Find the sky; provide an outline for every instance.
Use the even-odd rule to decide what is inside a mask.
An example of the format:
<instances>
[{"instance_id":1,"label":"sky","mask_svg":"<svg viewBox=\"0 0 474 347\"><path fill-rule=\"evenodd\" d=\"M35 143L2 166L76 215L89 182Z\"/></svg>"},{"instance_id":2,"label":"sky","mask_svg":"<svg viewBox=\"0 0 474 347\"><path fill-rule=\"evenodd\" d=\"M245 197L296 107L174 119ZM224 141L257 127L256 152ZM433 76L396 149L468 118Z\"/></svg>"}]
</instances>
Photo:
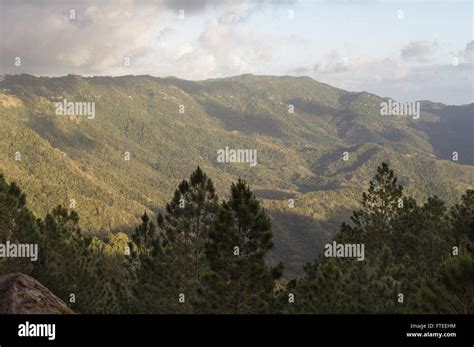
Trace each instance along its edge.
<instances>
[{"instance_id":1,"label":"sky","mask_svg":"<svg viewBox=\"0 0 474 347\"><path fill-rule=\"evenodd\" d=\"M330 1L302 0L86 0L0 0L0 74L26 73L43 76L80 75L138 75L147 74L160 77L171 76L191 80L225 77L242 74L310 76L318 81L351 91L366 91L401 101L431 100L451 104L464 104L474 102L474 78L473 1L394 1L334 0Z\"/></svg>"}]
</instances>

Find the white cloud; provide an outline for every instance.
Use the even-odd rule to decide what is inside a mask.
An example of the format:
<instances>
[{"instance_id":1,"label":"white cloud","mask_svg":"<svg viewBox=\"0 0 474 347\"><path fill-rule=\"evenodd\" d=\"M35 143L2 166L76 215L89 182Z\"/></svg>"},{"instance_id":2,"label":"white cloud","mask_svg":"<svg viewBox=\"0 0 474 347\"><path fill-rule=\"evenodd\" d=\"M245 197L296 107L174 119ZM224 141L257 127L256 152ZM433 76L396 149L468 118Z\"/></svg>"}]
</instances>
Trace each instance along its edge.
<instances>
[{"instance_id":1,"label":"white cloud","mask_svg":"<svg viewBox=\"0 0 474 347\"><path fill-rule=\"evenodd\" d=\"M369 91L382 96L389 96L402 101L430 100L453 104L468 104L474 99L472 78L474 71L474 64L470 63L474 47L474 43L468 42L465 49L458 54L464 57L464 63L454 66L448 61L444 64L419 65L394 57L349 56L345 57L336 51L332 51L317 63L309 75L322 82L344 89L352 91ZM304 67L292 71L305 71ZM347 58L345 65L343 58Z\"/></svg>"},{"instance_id":2,"label":"white cloud","mask_svg":"<svg viewBox=\"0 0 474 347\"><path fill-rule=\"evenodd\" d=\"M400 57L405 60L411 60L421 62L426 62L430 60L432 55L436 51L439 46L438 42L436 40L432 42L426 41L414 41L410 42L405 46L401 49Z\"/></svg>"},{"instance_id":3,"label":"white cloud","mask_svg":"<svg viewBox=\"0 0 474 347\"><path fill-rule=\"evenodd\" d=\"M386 79L402 79L406 76L409 69L408 65L403 62L393 59L384 57L384 58L365 56L343 56L336 51L333 51L322 59L314 67L314 71L317 75L326 74L344 74L344 76L355 78L356 77L371 78L379 80Z\"/></svg>"},{"instance_id":4,"label":"white cloud","mask_svg":"<svg viewBox=\"0 0 474 347\"><path fill-rule=\"evenodd\" d=\"M211 20L207 22L198 40L197 46L191 51L183 55L179 60L179 64L184 68L181 75L189 79L204 79L210 76L217 77L236 74L247 73L258 73L262 65L268 63L271 59L271 45L263 40L254 37L254 35L242 31L237 27L220 18L215 20Z\"/></svg>"},{"instance_id":5,"label":"white cloud","mask_svg":"<svg viewBox=\"0 0 474 347\"><path fill-rule=\"evenodd\" d=\"M474 63L474 40L470 40L472 41L467 42L465 47L463 51L461 51L459 55L463 58L463 62L470 62Z\"/></svg>"},{"instance_id":6,"label":"white cloud","mask_svg":"<svg viewBox=\"0 0 474 347\"><path fill-rule=\"evenodd\" d=\"M95 5L91 1L77 2L57 2L13 5L9 2L2 2L2 15L3 27L6 32L2 33L2 70L11 73L26 72L36 74L55 75L69 73L104 74L119 70L125 58L137 59L147 54L147 50L153 42L157 33L163 28L157 15L155 6L147 1L137 8L134 0L122 0L115 2L102 2ZM22 68L16 68L13 64L15 57L22 57ZM75 11L75 19L70 19L70 10Z\"/></svg>"},{"instance_id":7,"label":"white cloud","mask_svg":"<svg viewBox=\"0 0 474 347\"><path fill-rule=\"evenodd\" d=\"M52 0L42 3L29 2L21 3L0 0L1 12L0 18L6 31L2 36L0 55L2 73L29 73L39 75L62 75L66 74L99 75L139 74L172 75L189 79L201 79L250 72L258 73L260 67L271 59L271 45L262 41L255 34L242 31L239 24L246 21L249 16L262 6L272 1L240 2L209 0L172 2L163 0L155 2L132 0L106 1L58 1ZM178 27L181 23L172 12L183 8L194 15L210 7L218 9L218 18L206 21L197 41L181 42L173 41L174 26ZM14 67L14 57L22 57L22 67ZM130 57L131 67L124 66L125 57ZM75 10L75 19L69 19L69 10Z\"/></svg>"}]
</instances>

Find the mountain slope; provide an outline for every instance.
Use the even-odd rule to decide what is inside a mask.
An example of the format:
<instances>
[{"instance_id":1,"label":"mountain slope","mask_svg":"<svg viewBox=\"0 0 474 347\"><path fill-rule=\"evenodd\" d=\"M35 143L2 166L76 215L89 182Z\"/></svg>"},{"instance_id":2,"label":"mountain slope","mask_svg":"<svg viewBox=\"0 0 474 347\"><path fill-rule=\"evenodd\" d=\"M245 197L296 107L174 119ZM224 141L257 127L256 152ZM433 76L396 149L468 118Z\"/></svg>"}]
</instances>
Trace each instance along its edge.
<instances>
[{"instance_id":1,"label":"mountain slope","mask_svg":"<svg viewBox=\"0 0 474 347\"><path fill-rule=\"evenodd\" d=\"M388 161L410 193L422 200L429 194L437 194L451 202L473 185L473 104L455 107L423 101L420 119L380 115L380 103L388 100L372 94L347 92L315 81L308 77L279 77L246 75L197 82L145 76L101 77L86 78L72 75L56 78L36 77L28 75L7 76L0 83L0 168L8 180L17 180L27 194L31 208L40 216L57 204L69 205L74 200L84 228L95 234L110 230L127 230L137 224L139 216L146 210L152 213L164 206L178 183L200 165L214 181L221 197L227 192L230 182L240 176L245 178L263 201L273 219L275 247L271 261L284 260L290 275L300 270L303 263L315 257L328 237L348 216L349 210L357 206L360 191L366 188L376 167L383 161ZM226 147L237 149L257 149L259 164L252 168L248 163L217 163L217 151ZM54 103L64 101L95 102L95 118L56 115ZM287 199L295 199L295 208L289 208ZM454 151L460 156L458 162L451 160ZM343 160L343 152L349 152L348 161ZM127 151L131 160L125 160Z\"/></svg>"}]
</instances>

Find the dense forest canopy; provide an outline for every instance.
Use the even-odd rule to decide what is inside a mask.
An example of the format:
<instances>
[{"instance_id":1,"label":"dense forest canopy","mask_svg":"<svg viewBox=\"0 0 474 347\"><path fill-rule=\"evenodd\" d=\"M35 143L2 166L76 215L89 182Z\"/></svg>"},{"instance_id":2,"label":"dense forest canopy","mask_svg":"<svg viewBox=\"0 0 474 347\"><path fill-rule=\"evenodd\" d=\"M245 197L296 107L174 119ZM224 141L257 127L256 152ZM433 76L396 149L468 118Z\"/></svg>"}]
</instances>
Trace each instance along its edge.
<instances>
[{"instance_id":1,"label":"dense forest canopy","mask_svg":"<svg viewBox=\"0 0 474 347\"><path fill-rule=\"evenodd\" d=\"M448 205L454 204L465 191L473 187L474 167L472 144L474 104L453 106L427 101L419 102L419 117L381 115L381 106L392 100L366 92L350 92L316 81L309 77L243 75L202 81L147 76L85 77L74 75L59 77L37 77L25 74L2 76L0 83L0 154L0 169L8 181L15 181L28 196L29 209L37 216L44 216L59 204L69 208L73 204L80 217L79 226L87 232L105 239L110 232L132 233L136 221L145 211L154 221L173 194L176 184L199 165L209 175L222 198L229 198L231 184L241 178L248 182L268 214L273 226L273 247L267 255L274 267L281 261L285 264L284 276L294 278L303 275L303 265L317 256L358 204L360 192L365 190L377 165L385 161L395 168L406 193L422 203L431 195L441 196ZM244 149L248 163L223 162L219 153ZM90 105L74 115L64 112L66 103Z\"/></svg>"},{"instance_id":2,"label":"dense forest canopy","mask_svg":"<svg viewBox=\"0 0 474 347\"><path fill-rule=\"evenodd\" d=\"M305 265L305 275L290 281L282 278L283 265L270 266L265 258L272 247L272 226L268 213L243 179L233 182L225 200L219 197L212 180L200 167L178 185L172 199L156 217L152 218L145 212L133 233L111 233L101 239L79 228L79 216L74 209L58 206L41 218L35 218L27 206L27 197L15 182L9 183L0 175L0 244L38 244L39 256L37 260L4 257L0 258L0 274L22 272L33 276L59 296L76 312L85 313L380 313L474 313L474 264L472 254L474 246L474 190L468 189L451 208L437 196L430 197L421 205L413 198L406 195L395 174L385 162L381 164L348 224L344 222L329 245L363 245L364 256L360 259L342 252L322 253L315 259Z\"/></svg>"}]
</instances>

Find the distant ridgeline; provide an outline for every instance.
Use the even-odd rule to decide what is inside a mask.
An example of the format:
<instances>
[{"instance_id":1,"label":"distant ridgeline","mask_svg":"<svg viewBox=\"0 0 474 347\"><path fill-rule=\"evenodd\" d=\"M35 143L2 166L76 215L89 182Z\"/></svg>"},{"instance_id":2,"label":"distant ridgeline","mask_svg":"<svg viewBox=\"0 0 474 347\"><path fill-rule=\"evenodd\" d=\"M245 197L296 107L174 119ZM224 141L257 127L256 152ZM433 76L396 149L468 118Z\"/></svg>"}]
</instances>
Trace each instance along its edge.
<instances>
[{"instance_id":1,"label":"distant ridgeline","mask_svg":"<svg viewBox=\"0 0 474 347\"><path fill-rule=\"evenodd\" d=\"M473 132L474 105L451 106L425 101L405 105L365 92L349 92L317 82L308 77L280 77L247 75L195 82L171 78L157 78L148 76L94 77L69 76L56 78L38 77L23 74L3 77L0 83L0 167L8 182L15 180L27 194L29 206L36 216L42 217L59 204L81 215L80 225L86 233L106 238L110 231L131 233L143 211L154 219L172 197L177 184L199 165L213 180L217 191L227 198L229 185L240 176L250 185L271 219L275 246L267 256L270 264L285 263L285 278L303 274L302 266L319 255L343 221L348 221L352 210L359 206L360 191L365 190L377 166L384 161L395 169L406 192L422 204L431 194L441 197L449 206L459 201L461 195L473 186L474 169Z\"/></svg>"}]
</instances>

